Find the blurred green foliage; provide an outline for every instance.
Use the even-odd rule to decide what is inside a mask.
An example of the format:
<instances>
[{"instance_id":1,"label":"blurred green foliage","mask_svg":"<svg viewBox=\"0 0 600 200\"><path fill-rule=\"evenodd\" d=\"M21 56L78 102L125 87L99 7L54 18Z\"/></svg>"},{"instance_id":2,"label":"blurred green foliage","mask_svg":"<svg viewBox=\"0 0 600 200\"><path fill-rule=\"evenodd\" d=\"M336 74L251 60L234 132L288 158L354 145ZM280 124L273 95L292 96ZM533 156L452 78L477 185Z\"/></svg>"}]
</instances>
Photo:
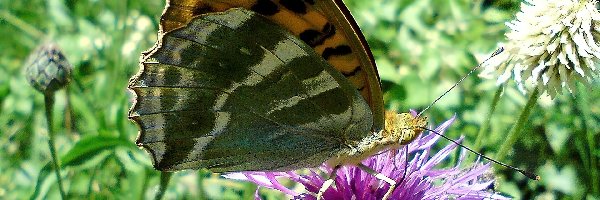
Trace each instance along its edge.
<instances>
[{"instance_id":1,"label":"blurred green foliage","mask_svg":"<svg viewBox=\"0 0 600 200\"><path fill-rule=\"evenodd\" d=\"M165 3L160 0L141 1L137 0L121 1L30 0L22 1L0 0L0 50L0 199L59 198L56 180L49 167L50 158L46 142L48 138L43 106L43 96L30 87L24 78L22 66L30 51L45 41L56 41L74 67L72 83L67 89L57 93L53 129L57 134L58 154L62 164L65 187L70 198L78 199L137 199L152 198L158 186L159 173L152 169L150 156L134 145L137 129L126 117L133 98L127 90L128 79L137 72L140 53L150 48L156 40L159 18ZM348 0L347 3L367 38L375 56L386 93L385 99L389 109L403 110L424 108L492 52L498 43L503 41L506 28L503 22L510 21L519 8L519 1L410 0ZM543 177L541 181L532 181L514 172L497 167L495 175L499 178L495 189L503 194L524 199L600 199L599 173L600 137L600 96L597 80L591 90L581 87L572 95L563 95L554 100L541 98L523 131L527 137L519 140L510 155L502 161L537 173ZM426 113L436 123L455 115L459 117L448 133L453 139L465 134L465 143L493 157L528 98L510 84L504 88L500 101L491 117L490 125L479 139L477 135L490 111L491 102L498 88L493 80L483 80L473 74ZM201 170L176 173L166 194L166 198L223 199L252 198L256 186L222 179L218 175ZM277 191L261 190L265 199L283 198Z\"/></svg>"}]
</instances>

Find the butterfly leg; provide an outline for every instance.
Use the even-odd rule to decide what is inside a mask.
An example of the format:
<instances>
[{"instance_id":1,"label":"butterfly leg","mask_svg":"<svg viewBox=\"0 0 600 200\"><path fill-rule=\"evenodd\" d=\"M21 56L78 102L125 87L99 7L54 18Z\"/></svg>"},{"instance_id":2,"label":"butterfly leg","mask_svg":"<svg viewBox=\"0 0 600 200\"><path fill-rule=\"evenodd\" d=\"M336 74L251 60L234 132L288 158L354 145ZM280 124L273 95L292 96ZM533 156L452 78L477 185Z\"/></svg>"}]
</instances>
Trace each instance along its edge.
<instances>
[{"instance_id":1,"label":"butterfly leg","mask_svg":"<svg viewBox=\"0 0 600 200\"><path fill-rule=\"evenodd\" d=\"M356 166L358 167L369 174L374 176L378 179L382 180L390 184L390 187L382 199L385 200L389 198L395 189L397 185L396 181L395 181L384 175L380 173L379 173L365 165L361 163L360 163Z\"/></svg>"},{"instance_id":2,"label":"butterfly leg","mask_svg":"<svg viewBox=\"0 0 600 200\"><path fill-rule=\"evenodd\" d=\"M337 171L341 166L342 165L338 165L334 167L327 180L324 182L317 195L317 200L321 200L323 199L323 195L324 193L334 182L335 176L336 178Z\"/></svg>"},{"instance_id":3,"label":"butterfly leg","mask_svg":"<svg viewBox=\"0 0 600 200\"><path fill-rule=\"evenodd\" d=\"M403 174L402 178L401 178L399 183L401 184L405 179L407 173L408 167L408 145L405 145L405 151L404 149L405 155L405 162ZM398 185L398 183L392 184L390 182L390 187L384 196L383 199L388 199L392 194L395 189Z\"/></svg>"}]
</instances>

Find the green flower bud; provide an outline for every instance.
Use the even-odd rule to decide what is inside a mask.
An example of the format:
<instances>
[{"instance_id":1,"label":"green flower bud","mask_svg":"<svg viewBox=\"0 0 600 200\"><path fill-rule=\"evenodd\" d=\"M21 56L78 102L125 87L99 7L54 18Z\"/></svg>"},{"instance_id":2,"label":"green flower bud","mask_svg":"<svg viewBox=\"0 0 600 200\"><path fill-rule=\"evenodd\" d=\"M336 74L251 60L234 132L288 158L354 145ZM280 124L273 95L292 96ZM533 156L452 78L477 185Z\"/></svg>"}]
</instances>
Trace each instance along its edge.
<instances>
[{"instance_id":1,"label":"green flower bud","mask_svg":"<svg viewBox=\"0 0 600 200\"><path fill-rule=\"evenodd\" d=\"M53 92L65 86L69 83L72 67L56 44L50 43L46 43L37 48L36 50L31 53L25 64L26 70L26 77L32 86L43 93L48 94Z\"/></svg>"}]
</instances>

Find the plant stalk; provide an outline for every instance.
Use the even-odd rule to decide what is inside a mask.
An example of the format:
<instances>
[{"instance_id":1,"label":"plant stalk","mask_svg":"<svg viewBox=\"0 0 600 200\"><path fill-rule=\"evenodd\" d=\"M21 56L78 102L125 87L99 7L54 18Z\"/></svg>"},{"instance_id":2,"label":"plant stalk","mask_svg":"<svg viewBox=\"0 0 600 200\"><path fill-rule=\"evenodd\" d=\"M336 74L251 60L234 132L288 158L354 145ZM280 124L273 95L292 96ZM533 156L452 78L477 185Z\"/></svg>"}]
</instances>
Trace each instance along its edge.
<instances>
[{"instance_id":1,"label":"plant stalk","mask_svg":"<svg viewBox=\"0 0 600 200\"><path fill-rule=\"evenodd\" d=\"M508 153L512 148L515 142L520 138L522 131L521 131L523 127L526 123L530 115L532 110L534 109L538 99L540 95L538 88L535 88L525 106L519 116L519 117L509 132L506 141L503 143L495 157L498 160L503 160Z\"/></svg>"},{"instance_id":2,"label":"plant stalk","mask_svg":"<svg viewBox=\"0 0 600 200\"><path fill-rule=\"evenodd\" d=\"M44 94L45 104L45 112L47 120L49 138L48 143L51 155L53 166L57 180L60 193L62 199L67 199L67 198L62 182L62 177L60 173L60 169L57 157L56 149L55 144L55 135L52 127L53 122L52 113L54 101L54 93Z\"/></svg>"}]
</instances>

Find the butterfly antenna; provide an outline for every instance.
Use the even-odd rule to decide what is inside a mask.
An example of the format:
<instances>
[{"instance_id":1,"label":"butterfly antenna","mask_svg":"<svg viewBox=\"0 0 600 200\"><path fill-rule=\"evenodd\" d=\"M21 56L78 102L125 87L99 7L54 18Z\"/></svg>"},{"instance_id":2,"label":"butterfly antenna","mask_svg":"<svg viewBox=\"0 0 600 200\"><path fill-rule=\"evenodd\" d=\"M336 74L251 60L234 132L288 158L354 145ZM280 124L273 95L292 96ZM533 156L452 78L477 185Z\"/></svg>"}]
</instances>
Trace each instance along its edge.
<instances>
[{"instance_id":1,"label":"butterfly antenna","mask_svg":"<svg viewBox=\"0 0 600 200\"><path fill-rule=\"evenodd\" d=\"M504 51L504 47L500 47L489 57L485 60L477 65L476 67L472 69L464 76L457 82L451 87L447 90L441 95L433 101L433 102L420 112L419 112L417 116L421 116L424 112L430 108L438 101L444 96L457 86L475 71L479 68L480 68L482 64L486 62L490 59Z\"/></svg>"},{"instance_id":2,"label":"butterfly antenna","mask_svg":"<svg viewBox=\"0 0 600 200\"><path fill-rule=\"evenodd\" d=\"M421 127L425 130L427 130L436 134L446 139L463 148L487 160L504 167L509 169L514 170L533 180L540 180L540 176L539 176L534 173L520 169L516 167L497 161L478 152L468 147L463 145L456 141L442 134L441 134L434 130L425 127Z\"/></svg>"}]
</instances>

